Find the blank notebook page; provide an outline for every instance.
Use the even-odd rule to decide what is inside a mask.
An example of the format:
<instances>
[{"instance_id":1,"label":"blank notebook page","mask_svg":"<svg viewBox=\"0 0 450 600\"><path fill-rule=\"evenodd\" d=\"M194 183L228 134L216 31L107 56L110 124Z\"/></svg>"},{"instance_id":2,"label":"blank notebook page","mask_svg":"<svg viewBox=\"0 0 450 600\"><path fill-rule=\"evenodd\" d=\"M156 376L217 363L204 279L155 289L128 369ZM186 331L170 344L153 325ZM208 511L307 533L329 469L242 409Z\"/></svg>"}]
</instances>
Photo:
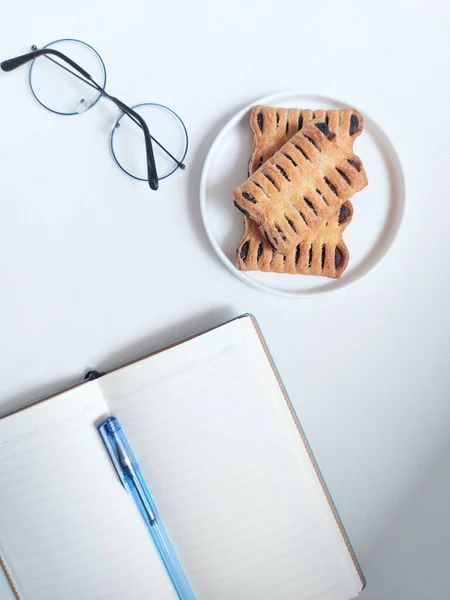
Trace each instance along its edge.
<instances>
[{"instance_id":1,"label":"blank notebook page","mask_svg":"<svg viewBox=\"0 0 450 600\"><path fill-rule=\"evenodd\" d=\"M176 595L135 504L119 482L94 425L108 410L96 383L88 383L0 421L0 554L16 584L22 600L130 600L176 600Z\"/></svg>"},{"instance_id":2,"label":"blank notebook page","mask_svg":"<svg viewBox=\"0 0 450 600\"><path fill-rule=\"evenodd\" d=\"M362 585L284 397L251 319L239 319L196 338L114 372L99 381L112 414L119 418L140 462L143 472L199 600L349 600L357 595Z\"/></svg>"}]
</instances>

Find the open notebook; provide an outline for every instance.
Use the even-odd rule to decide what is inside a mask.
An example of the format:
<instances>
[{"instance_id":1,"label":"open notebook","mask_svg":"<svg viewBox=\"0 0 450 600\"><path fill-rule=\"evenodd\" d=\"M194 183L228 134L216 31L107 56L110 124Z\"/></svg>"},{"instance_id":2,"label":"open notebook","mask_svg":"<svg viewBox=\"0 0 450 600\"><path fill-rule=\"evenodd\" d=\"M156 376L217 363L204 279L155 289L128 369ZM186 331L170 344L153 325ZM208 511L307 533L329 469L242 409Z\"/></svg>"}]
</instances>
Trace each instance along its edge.
<instances>
[{"instance_id":1,"label":"open notebook","mask_svg":"<svg viewBox=\"0 0 450 600\"><path fill-rule=\"evenodd\" d=\"M22 600L178 600L175 591L134 502L122 487L96 430L98 422L112 413L120 419L198 600L348 600L358 595L363 586L362 573L253 317L245 316L64 392L0 420L0 554L3 567L16 597Z\"/></svg>"}]
</instances>

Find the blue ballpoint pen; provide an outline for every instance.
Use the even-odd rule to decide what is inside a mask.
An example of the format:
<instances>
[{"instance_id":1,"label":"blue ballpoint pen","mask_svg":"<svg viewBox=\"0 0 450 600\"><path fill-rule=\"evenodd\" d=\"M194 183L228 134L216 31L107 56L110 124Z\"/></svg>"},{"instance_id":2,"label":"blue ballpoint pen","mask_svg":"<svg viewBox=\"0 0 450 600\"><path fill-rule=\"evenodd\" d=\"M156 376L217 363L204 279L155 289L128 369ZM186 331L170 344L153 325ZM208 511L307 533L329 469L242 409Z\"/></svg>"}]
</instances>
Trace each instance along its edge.
<instances>
[{"instance_id":1,"label":"blue ballpoint pen","mask_svg":"<svg viewBox=\"0 0 450 600\"><path fill-rule=\"evenodd\" d=\"M137 461L118 420L116 417L109 417L98 426L98 430L121 482L127 491L131 492L149 530L167 571L171 579L180 600L196 600L191 587L173 547L167 532L158 514L149 490L142 475Z\"/></svg>"}]
</instances>

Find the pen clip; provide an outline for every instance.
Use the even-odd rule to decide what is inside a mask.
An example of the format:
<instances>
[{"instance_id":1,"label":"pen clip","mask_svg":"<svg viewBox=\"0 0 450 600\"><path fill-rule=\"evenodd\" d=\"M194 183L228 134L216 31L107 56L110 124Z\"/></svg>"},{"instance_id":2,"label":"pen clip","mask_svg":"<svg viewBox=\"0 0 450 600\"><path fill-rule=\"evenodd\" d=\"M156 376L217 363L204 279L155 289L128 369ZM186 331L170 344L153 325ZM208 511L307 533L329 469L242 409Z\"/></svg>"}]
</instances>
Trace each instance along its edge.
<instances>
[{"instance_id":1,"label":"pen clip","mask_svg":"<svg viewBox=\"0 0 450 600\"><path fill-rule=\"evenodd\" d=\"M109 419L104 420L97 428L113 465L122 484L127 492L130 492L128 484L124 475L122 467L120 463L115 444L111 440L111 436L108 431L108 423Z\"/></svg>"}]
</instances>

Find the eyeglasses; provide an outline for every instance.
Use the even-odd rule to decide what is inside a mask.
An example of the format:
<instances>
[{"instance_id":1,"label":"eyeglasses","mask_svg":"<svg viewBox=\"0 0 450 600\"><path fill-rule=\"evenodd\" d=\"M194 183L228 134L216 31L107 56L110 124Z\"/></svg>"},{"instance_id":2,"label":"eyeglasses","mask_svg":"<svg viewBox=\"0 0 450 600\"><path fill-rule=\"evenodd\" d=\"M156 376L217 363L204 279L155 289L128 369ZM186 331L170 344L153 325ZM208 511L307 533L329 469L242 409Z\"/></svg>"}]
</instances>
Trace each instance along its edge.
<instances>
[{"instance_id":1,"label":"eyeglasses","mask_svg":"<svg viewBox=\"0 0 450 600\"><path fill-rule=\"evenodd\" d=\"M74 39L62 39L50 43L40 49L32 45L32 52L2 62L0 66L3 71L11 71L30 62L29 82L32 93L43 107L57 114L67 116L81 114L92 108L103 97L114 103L122 113L113 125L110 137L110 148L114 160L123 171L135 179L147 182L152 190L158 190L160 180L167 178L179 169L185 170L184 160L188 150L188 135L185 125L175 111L161 104L153 103L142 103L130 107L116 97L105 91L107 75L105 64L97 51L87 43ZM165 139L165 144L159 141Z\"/></svg>"}]
</instances>

